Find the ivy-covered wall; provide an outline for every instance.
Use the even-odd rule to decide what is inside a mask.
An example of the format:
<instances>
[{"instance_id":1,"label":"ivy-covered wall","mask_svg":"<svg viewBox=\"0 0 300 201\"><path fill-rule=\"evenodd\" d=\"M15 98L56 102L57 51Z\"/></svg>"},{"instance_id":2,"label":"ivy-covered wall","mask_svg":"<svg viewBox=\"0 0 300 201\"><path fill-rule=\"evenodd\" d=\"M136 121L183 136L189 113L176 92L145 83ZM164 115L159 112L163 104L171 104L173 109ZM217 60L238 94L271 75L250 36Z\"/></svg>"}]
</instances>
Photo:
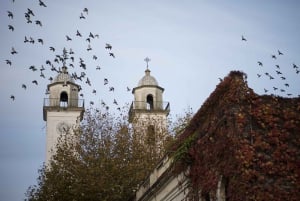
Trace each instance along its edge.
<instances>
[{"instance_id":1,"label":"ivy-covered wall","mask_svg":"<svg viewBox=\"0 0 300 201\"><path fill-rule=\"evenodd\" d=\"M233 71L221 82L195 115L189 125L179 137L174 147L174 156L179 170L190 165L190 177L194 192L202 192L200 196L207 197L208 194L212 199L216 194L217 185L221 176L225 178L226 184L225 188L226 200L231 201L244 201L283 200L296 201L300 200L300 98L286 98L267 95L261 96L256 94L247 85L245 73Z\"/></svg>"}]
</instances>

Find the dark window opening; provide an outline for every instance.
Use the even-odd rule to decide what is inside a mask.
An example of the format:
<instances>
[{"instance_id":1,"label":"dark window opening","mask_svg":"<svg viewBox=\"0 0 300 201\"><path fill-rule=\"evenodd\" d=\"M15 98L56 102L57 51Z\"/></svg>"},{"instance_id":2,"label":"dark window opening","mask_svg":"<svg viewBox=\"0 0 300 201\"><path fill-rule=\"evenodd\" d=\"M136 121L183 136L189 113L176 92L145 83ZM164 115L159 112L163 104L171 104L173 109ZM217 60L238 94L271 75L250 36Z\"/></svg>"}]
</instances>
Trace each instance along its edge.
<instances>
[{"instance_id":1,"label":"dark window opening","mask_svg":"<svg viewBox=\"0 0 300 201\"><path fill-rule=\"evenodd\" d=\"M60 106L63 107L67 107L68 105L68 94L66 92L62 92L60 95Z\"/></svg>"},{"instance_id":2,"label":"dark window opening","mask_svg":"<svg viewBox=\"0 0 300 201\"><path fill-rule=\"evenodd\" d=\"M146 99L147 103L147 109L149 110L153 110L153 97L150 93L148 96L147 94L147 101Z\"/></svg>"}]
</instances>

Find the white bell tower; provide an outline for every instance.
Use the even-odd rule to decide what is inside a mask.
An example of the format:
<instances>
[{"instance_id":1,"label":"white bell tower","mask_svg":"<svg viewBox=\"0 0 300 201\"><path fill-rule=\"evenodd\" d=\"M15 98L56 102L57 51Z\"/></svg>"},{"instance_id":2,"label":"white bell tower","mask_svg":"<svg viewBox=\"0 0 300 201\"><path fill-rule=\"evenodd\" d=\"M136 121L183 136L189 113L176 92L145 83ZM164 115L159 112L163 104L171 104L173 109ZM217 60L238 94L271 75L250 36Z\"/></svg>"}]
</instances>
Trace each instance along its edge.
<instances>
[{"instance_id":1,"label":"white bell tower","mask_svg":"<svg viewBox=\"0 0 300 201\"><path fill-rule=\"evenodd\" d=\"M47 90L49 97L44 99L43 110L43 118L46 123L46 165L48 165L49 161L56 151L56 146L58 137L62 134L72 134L72 128L78 126L83 117L84 109L84 100L78 98L78 93L80 90L80 86L76 84L67 71L67 67L63 66L61 71L52 82L47 86Z\"/></svg>"},{"instance_id":2,"label":"white bell tower","mask_svg":"<svg viewBox=\"0 0 300 201\"><path fill-rule=\"evenodd\" d=\"M170 111L170 106L169 102L163 102L163 96L164 88L160 87L158 83L154 77L150 75L150 71L148 68L148 63L151 59L147 58L145 60L147 63L147 69L145 70L145 74L139 82L137 87L133 88L132 92L134 95L134 100L131 105L129 112L129 121L132 125L135 131L138 135L139 140L146 143L150 141L155 144L155 148L160 148L162 140L164 140L167 134L167 117Z\"/></svg>"}]
</instances>

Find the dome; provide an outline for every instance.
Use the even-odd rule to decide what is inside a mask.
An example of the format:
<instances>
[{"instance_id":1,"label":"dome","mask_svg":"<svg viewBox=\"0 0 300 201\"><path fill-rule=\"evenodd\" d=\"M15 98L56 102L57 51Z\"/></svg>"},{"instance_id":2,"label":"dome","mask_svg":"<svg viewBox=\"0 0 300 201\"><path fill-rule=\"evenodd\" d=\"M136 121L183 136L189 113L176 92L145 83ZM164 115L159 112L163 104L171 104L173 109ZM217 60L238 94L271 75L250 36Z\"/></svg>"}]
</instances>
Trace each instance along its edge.
<instances>
[{"instance_id":1,"label":"dome","mask_svg":"<svg viewBox=\"0 0 300 201\"><path fill-rule=\"evenodd\" d=\"M69 75L71 74L68 74L67 69L67 67L62 67L62 71L55 77L54 82L74 82L73 78Z\"/></svg>"},{"instance_id":2,"label":"dome","mask_svg":"<svg viewBox=\"0 0 300 201\"><path fill-rule=\"evenodd\" d=\"M147 85L150 86L148 85L153 86L158 86L158 83L154 77L150 75L150 71L148 68L145 72L145 76L139 81L138 86L138 87Z\"/></svg>"}]
</instances>

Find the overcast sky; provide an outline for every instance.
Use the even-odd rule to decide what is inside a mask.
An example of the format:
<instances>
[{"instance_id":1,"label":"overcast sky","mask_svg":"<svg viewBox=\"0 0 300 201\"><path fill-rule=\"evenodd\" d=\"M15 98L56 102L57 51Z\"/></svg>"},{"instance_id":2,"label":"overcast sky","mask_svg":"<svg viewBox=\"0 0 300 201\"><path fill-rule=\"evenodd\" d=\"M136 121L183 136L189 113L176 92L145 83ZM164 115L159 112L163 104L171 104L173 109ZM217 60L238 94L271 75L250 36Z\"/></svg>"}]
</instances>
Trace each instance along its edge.
<instances>
[{"instance_id":1,"label":"overcast sky","mask_svg":"<svg viewBox=\"0 0 300 201\"><path fill-rule=\"evenodd\" d=\"M111 110L115 110L117 106L112 104L115 98L121 107L133 100L133 95L125 89L136 87L146 68L145 57L150 57L149 66L151 73L165 90L163 100L171 103L171 116L183 113L190 106L195 113L213 91L221 78L227 75L232 70L240 70L248 74L248 84L257 94L271 93L286 97L297 97L300 93L300 76L293 64L300 66L300 1L294 0L256 0L216 1L189 0L185 1L177 0L130 1L126 0L112 1L92 0L86 1L72 0L45 0L46 7L39 6L39 1L0 0L0 34L1 38L0 57L1 74L0 87L0 200L21 201L28 186L36 183L37 171L45 160L45 123L42 116L43 99L46 87L50 82L48 78L56 75L45 62L49 60L58 68L62 65L53 61L56 54L61 54L64 47L75 52L74 68L69 67L69 71L79 73L83 71L79 66L79 58L83 59L87 67L86 73L91 81L91 87L83 82L77 82L82 86L86 105L91 101L95 101L95 106L100 106L101 99L110 106ZM33 65L39 69L44 66L46 79L40 77L40 70L33 72L28 68ZM24 12L28 12L27 8L31 9L35 15L30 17L31 23L27 23ZM86 40L90 33L99 34L99 38L93 38L89 44ZM25 36L34 38L35 43L24 43ZM105 49L106 42L112 45L112 51ZM13 12L13 19L9 18L7 10ZM104 78L109 79L109 85L103 85ZM10 54L13 46L18 54ZM115 92L109 92L109 87L115 87ZM55 53L49 50L50 45L55 48ZM42 26L36 25L36 20L41 21ZM109 52L114 52L115 58L109 56ZM9 30L8 25L12 25L15 31ZM93 50L87 52L88 43ZM38 86L32 83L33 79L38 81ZM93 89L97 89L97 95L91 93ZM77 29L83 37L76 36ZM79 19L82 12L86 19ZM66 41L66 34L73 39ZM26 84L27 90L22 89L22 84ZM11 100L10 95L15 95L15 101ZM10 60L13 65L6 64L6 60ZM264 66L258 66L258 61L262 62ZM82 11L88 7L88 13ZM43 44L37 41L43 38ZM247 41L242 41L243 34ZM278 55L278 50L284 54ZM283 74L277 74L276 69ZM265 73L275 78L271 79ZM98 59L93 59L94 54ZM276 54L276 59L271 57ZM278 88L275 92L273 87ZM95 69L100 66L100 70Z\"/></svg>"}]
</instances>

